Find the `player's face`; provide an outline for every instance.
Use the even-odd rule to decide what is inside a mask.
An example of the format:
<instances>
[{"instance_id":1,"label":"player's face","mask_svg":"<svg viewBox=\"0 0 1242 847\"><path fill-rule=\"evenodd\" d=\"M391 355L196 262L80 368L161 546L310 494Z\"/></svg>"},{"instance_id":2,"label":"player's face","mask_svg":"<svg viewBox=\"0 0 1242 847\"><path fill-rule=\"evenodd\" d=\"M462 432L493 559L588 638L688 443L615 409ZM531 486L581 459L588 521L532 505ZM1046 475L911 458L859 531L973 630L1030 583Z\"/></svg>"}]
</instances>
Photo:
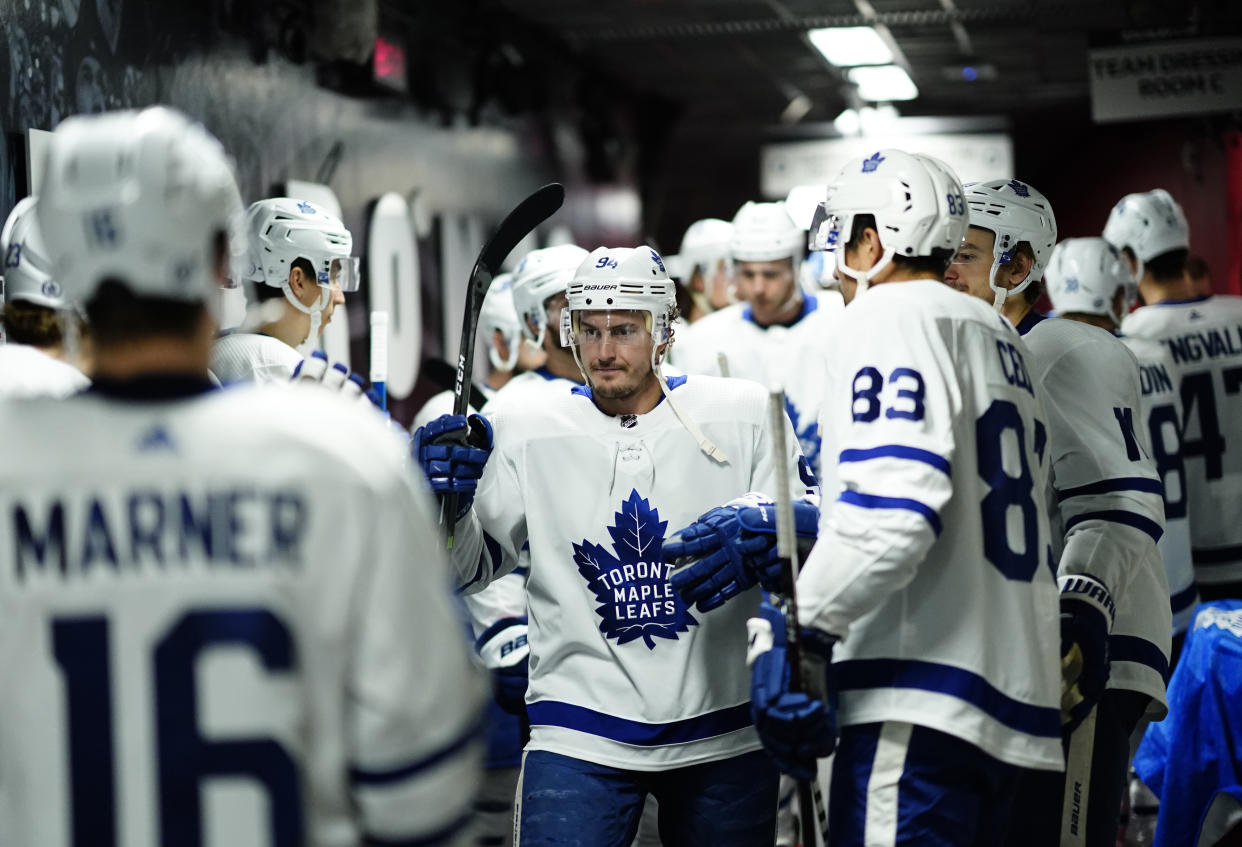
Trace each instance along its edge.
<instances>
[{"instance_id":1,"label":"player's face","mask_svg":"<svg viewBox=\"0 0 1242 847\"><path fill-rule=\"evenodd\" d=\"M740 296L749 302L755 319L760 324L774 322L790 305L796 284L792 260L785 259L776 261L737 261L737 277Z\"/></svg>"},{"instance_id":2,"label":"player's face","mask_svg":"<svg viewBox=\"0 0 1242 847\"><path fill-rule=\"evenodd\" d=\"M599 398L612 400L625 399L639 392L652 375L651 360L653 341L650 331L646 327L646 313L639 311L618 311L585 311L579 316L577 334L581 360L587 371L593 391Z\"/></svg>"},{"instance_id":3,"label":"player's face","mask_svg":"<svg viewBox=\"0 0 1242 847\"><path fill-rule=\"evenodd\" d=\"M562 311L567 305L567 295L563 292L559 292L544 301L544 305L547 322L547 329L545 333L543 345L545 350L552 350L561 349L560 338L560 326ZM532 332L537 328L531 326Z\"/></svg>"},{"instance_id":4,"label":"player's face","mask_svg":"<svg viewBox=\"0 0 1242 847\"><path fill-rule=\"evenodd\" d=\"M994 298L988 279L993 257L993 249L995 242L995 236L991 231L977 227L970 226L959 249L944 276L944 282L955 289L979 298L991 303ZM998 284L1002 281L998 273Z\"/></svg>"}]
</instances>

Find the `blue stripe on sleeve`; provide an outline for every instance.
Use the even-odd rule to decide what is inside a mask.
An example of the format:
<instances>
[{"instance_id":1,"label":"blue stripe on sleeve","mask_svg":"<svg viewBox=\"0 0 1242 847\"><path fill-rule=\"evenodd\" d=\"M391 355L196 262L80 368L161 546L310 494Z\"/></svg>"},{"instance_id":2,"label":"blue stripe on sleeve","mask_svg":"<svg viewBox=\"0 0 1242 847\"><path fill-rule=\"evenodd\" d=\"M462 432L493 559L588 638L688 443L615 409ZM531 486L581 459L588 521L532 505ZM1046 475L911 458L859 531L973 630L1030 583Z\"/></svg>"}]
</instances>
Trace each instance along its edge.
<instances>
[{"instance_id":1,"label":"blue stripe on sleeve","mask_svg":"<svg viewBox=\"0 0 1242 847\"><path fill-rule=\"evenodd\" d=\"M1192 558L1195 567L1202 566L1227 565L1242 562L1242 546L1233 546L1220 548L1192 548Z\"/></svg>"},{"instance_id":2,"label":"blue stripe on sleeve","mask_svg":"<svg viewBox=\"0 0 1242 847\"><path fill-rule=\"evenodd\" d=\"M1169 677L1169 660L1156 645L1140 637L1114 634L1109 636L1109 662L1123 661L1141 664L1156 670L1167 685Z\"/></svg>"},{"instance_id":3,"label":"blue stripe on sleeve","mask_svg":"<svg viewBox=\"0 0 1242 847\"><path fill-rule=\"evenodd\" d=\"M1157 543L1162 537L1164 530L1158 523L1142 515L1124 510L1103 510L1078 514L1068 519L1065 524L1066 533L1075 526L1087 520L1100 520L1127 525L1140 530L1148 535Z\"/></svg>"},{"instance_id":4,"label":"blue stripe on sleeve","mask_svg":"<svg viewBox=\"0 0 1242 847\"><path fill-rule=\"evenodd\" d=\"M1174 615L1192 606L1197 602L1198 594L1197 586L1193 582L1187 588L1171 596L1170 601L1171 610Z\"/></svg>"},{"instance_id":5,"label":"blue stripe on sleeve","mask_svg":"<svg viewBox=\"0 0 1242 847\"><path fill-rule=\"evenodd\" d=\"M1102 480L1088 484L1062 490L1057 492L1057 501L1061 502L1067 499L1078 496L1128 491L1136 491L1157 494L1163 496L1164 492L1162 483L1158 480L1140 477L1125 477Z\"/></svg>"},{"instance_id":6,"label":"blue stripe on sleeve","mask_svg":"<svg viewBox=\"0 0 1242 847\"><path fill-rule=\"evenodd\" d=\"M949 461L943 457L930 451L903 445L882 445L876 447L864 449L848 449L841 452L839 458L840 463L860 462L876 458L890 457L906 459L924 463L942 472L946 475L951 475L951 466Z\"/></svg>"},{"instance_id":7,"label":"blue stripe on sleeve","mask_svg":"<svg viewBox=\"0 0 1242 847\"><path fill-rule=\"evenodd\" d=\"M994 687L983 677L965 669L927 661L888 659L855 659L832 663L841 690L857 690L891 688L923 690L953 696L974 706L1009 728L1037 737L1061 739L1059 708L1039 706L1014 699Z\"/></svg>"},{"instance_id":8,"label":"blue stripe on sleeve","mask_svg":"<svg viewBox=\"0 0 1242 847\"><path fill-rule=\"evenodd\" d=\"M483 534L484 548L480 555L479 563L473 577L466 583L457 589L459 594L483 579L488 556L491 560L491 568L490 573L495 574L501 566L503 557L499 543L484 531Z\"/></svg>"},{"instance_id":9,"label":"blue stripe on sleeve","mask_svg":"<svg viewBox=\"0 0 1242 847\"><path fill-rule=\"evenodd\" d=\"M519 625L526 625L528 622L528 618L524 616L513 616L499 619L486 628L483 633L478 636L475 641L475 647L476 651L480 649L492 638L504 630Z\"/></svg>"},{"instance_id":10,"label":"blue stripe on sleeve","mask_svg":"<svg viewBox=\"0 0 1242 847\"><path fill-rule=\"evenodd\" d=\"M469 823L473 816L473 811L468 811L446 826L421 836L410 838L390 838L367 834L363 836L363 847L431 847L448 843Z\"/></svg>"},{"instance_id":11,"label":"blue stripe on sleeve","mask_svg":"<svg viewBox=\"0 0 1242 847\"><path fill-rule=\"evenodd\" d=\"M530 724L563 727L634 746L660 746L697 741L722 735L751 726L750 704L746 703L694 717L666 723L647 723L614 716L584 707L561 702L544 700L527 705Z\"/></svg>"},{"instance_id":12,"label":"blue stripe on sleeve","mask_svg":"<svg viewBox=\"0 0 1242 847\"><path fill-rule=\"evenodd\" d=\"M416 761L385 770L366 770L355 767L349 768L349 776L352 782L358 785L382 786L405 780L421 772L434 767L459 754L470 744L480 737L480 725L475 723L459 736L444 747Z\"/></svg>"},{"instance_id":13,"label":"blue stripe on sleeve","mask_svg":"<svg viewBox=\"0 0 1242 847\"><path fill-rule=\"evenodd\" d=\"M847 489L839 495L838 501L868 509L901 509L914 512L921 515L928 521L936 536L940 536L942 529L942 523L939 516L934 509L919 501L909 498L887 497L867 494Z\"/></svg>"}]
</instances>

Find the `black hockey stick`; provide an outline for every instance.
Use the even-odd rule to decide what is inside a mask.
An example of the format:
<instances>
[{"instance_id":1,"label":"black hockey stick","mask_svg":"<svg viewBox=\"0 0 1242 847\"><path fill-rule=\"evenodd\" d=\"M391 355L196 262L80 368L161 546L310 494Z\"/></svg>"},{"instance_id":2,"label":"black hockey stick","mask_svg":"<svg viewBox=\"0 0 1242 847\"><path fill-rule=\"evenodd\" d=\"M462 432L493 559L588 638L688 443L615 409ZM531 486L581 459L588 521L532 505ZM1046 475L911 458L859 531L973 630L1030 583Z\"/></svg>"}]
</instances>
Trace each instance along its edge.
<instances>
[{"instance_id":1,"label":"black hockey stick","mask_svg":"<svg viewBox=\"0 0 1242 847\"><path fill-rule=\"evenodd\" d=\"M790 666L790 687L792 692L804 692L813 697L822 696L804 677L796 594L796 581L799 567L791 491L791 482L786 432L787 417L785 396L781 387L771 387L770 392L770 426L772 431L773 459L777 490L774 494L777 523L777 556L781 571L781 591L779 596L773 594L773 599L781 610L785 623L788 662ZM827 841L825 830L827 817L817 779L813 777L809 780L797 780L798 811L801 847L814 847Z\"/></svg>"},{"instance_id":2,"label":"black hockey stick","mask_svg":"<svg viewBox=\"0 0 1242 847\"><path fill-rule=\"evenodd\" d=\"M503 261L519 242L560 208L564 200L564 187L558 183L550 183L535 191L509 213L482 249L475 263L468 283L454 389L454 415L464 415L468 408L470 379L473 369L477 326L484 298ZM444 518L447 525L447 548L452 549L459 496L451 491L445 499ZM460 443L465 444L468 437L463 432Z\"/></svg>"},{"instance_id":3,"label":"black hockey stick","mask_svg":"<svg viewBox=\"0 0 1242 847\"><path fill-rule=\"evenodd\" d=\"M434 358L425 358L422 363L422 371L432 383L443 390L454 391L456 384L456 368L442 359ZM487 397L476 383L471 382L469 386L468 406L480 411L487 402Z\"/></svg>"}]
</instances>

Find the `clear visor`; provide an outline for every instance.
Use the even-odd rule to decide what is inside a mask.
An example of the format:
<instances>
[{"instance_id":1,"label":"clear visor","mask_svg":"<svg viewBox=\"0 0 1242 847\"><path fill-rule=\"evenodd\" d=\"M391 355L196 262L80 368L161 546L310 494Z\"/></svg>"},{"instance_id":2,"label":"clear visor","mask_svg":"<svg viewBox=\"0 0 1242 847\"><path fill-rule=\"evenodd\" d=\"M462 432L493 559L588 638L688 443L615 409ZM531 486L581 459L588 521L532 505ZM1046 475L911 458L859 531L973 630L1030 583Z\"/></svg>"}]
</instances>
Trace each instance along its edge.
<instances>
[{"instance_id":1,"label":"clear visor","mask_svg":"<svg viewBox=\"0 0 1242 847\"><path fill-rule=\"evenodd\" d=\"M971 246L962 246L954 255L950 264L959 265L990 264L992 257Z\"/></svg>"},{"instance_id":2,"label":"clear visor","mask_svg":"<svg viewBox=\"0 0 1242 847\"><path fill-rule=\"evenodd\" d=\"M829 213L824 203L820 203L816 208L808 233L808 251L835 251L838 245L840 234L840 217Z\"/></svg>"},{"instance_id":3,"label":"clear visor","mask_svg":"<svg viewBox=\"0 0 1242 847\"><path fill-rule=\"evenodd\" d=\"M631 347L649 345L653 342L650 327L651 318L648 312L609 310L605 311L572 311L573 342L580 347L598 347L604 345L611 345Z\"/></svg>"},{"instance_id":4,"label":"clear visor","mask_svg":"<svg viewBox=\"0 0 1242 847\"><path fill-rule=\"evenodd\" d=\"M336 257L321 265L318 275L318 283L322 286L332 286L346 293L358 291L361 279L360 268L360 259L356 257Z\"/></svg>"}]
</instances>

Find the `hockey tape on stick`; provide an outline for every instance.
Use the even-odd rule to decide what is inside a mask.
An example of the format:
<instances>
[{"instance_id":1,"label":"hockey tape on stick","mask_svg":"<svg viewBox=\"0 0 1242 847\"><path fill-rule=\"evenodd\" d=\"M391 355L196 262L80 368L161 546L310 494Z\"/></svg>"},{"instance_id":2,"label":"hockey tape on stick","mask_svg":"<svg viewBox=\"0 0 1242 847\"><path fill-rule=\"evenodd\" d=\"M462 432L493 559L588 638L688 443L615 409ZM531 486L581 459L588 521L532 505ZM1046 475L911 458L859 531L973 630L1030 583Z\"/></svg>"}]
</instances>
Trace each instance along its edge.
<instances>
[{"instance_id":1,"label":"hockey tape on stick","mask_svg":"<svg viewBox=\"0 0 1242 847\"><path fill-rule=\"evenodd\" d=\"M1093 747L1098 707L1093 708L1071 736L1067 755L1060 839L1060 847L1085 847Z\"/></svg>"},{"instance_id":2,"label":"hockey tape on stick","mask_svg":"<svg viewBox=\"0 0 1242 847\"><path fill-rule=\"evenodd\" d=\"M494 277L499 273L501 264L518 243L560 208L564 201L564 187L558 183L551 183L540 188L526 198L508 214L478 255L468 283L454 389L455 393L453 414L465 415L467 411L470 378L473 368L477 327L485 295ZM452 549L459 495L453 491L445 497L442 519L447 525L447 548ZM466 436L462 433L463 445Z\"/></svg>"},{"instance_id":3,"label":"hockey tape on stick","mask_svg":"<svg viewBox=\"0 0 1242 847\"><path fill-rule=\"evenodd\" d=\"M380 401L380 409L387 410L388 347L389 343L388 322L389 317L387 311L372 311L370 315L370 380Z\"/></svg>"}]
</instances>

